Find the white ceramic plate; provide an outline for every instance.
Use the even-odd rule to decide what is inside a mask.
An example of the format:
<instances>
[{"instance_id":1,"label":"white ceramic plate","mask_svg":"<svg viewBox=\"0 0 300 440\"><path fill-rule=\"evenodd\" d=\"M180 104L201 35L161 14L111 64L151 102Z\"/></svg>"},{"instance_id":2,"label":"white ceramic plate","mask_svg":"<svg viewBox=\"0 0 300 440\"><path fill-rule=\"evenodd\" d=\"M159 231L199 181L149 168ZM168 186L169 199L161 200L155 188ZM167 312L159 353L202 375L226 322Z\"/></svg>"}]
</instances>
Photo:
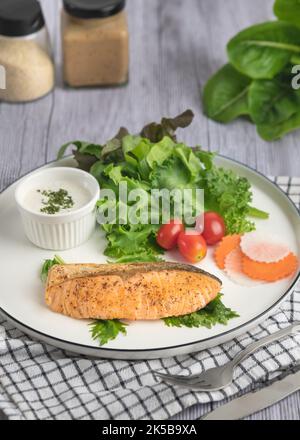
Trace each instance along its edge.
<instances>
[{"instance_id":1,"label":"white ceramic plate","mask_svg":"<svg viewBox=\"0 0 300 440\"><path fill-rule=\"evenodd\" d=\"M239 313L239 318L231 320L227 326L218 325L209 330L204 328L196 329L166 327L162 321L130 323L127 329L127 336L120 335L117 339L100 348L91 338L89 332L88 321L80 321L51 312L44 304L42 284L39 279L39 270L44 259L53 258L53 251L45 251L34 246L25 238L14 198L15 183L0 194L0 278L1 282L0 299L0 312L17 327L32 336L58 347L89 356L128 359L146 359L172 356L201 350L219 344L245 332L263 320L274 311L293 289L300 273L292 278L273 283L252 287L239 286L230 281L214 264L211 253L199 266L221 278L223 282L224 303ZM217 157L218 166L232 169L240 175L247 177L252 184L254 197L253 204L269 212L270 220L257 220L257 229L281 235L284 242L299 256L300 252L300 220L299 213L293 204L280 189L263 176L251 169L224 157ZM78 248L59 253L66 262L86 262L104 263L107 259L102 255L106 241L98 229L89 242ZM65 159L45 166L74 166L73 159ZM167 259L172 260L170 254Z\"/></svg>"}]
</instances>

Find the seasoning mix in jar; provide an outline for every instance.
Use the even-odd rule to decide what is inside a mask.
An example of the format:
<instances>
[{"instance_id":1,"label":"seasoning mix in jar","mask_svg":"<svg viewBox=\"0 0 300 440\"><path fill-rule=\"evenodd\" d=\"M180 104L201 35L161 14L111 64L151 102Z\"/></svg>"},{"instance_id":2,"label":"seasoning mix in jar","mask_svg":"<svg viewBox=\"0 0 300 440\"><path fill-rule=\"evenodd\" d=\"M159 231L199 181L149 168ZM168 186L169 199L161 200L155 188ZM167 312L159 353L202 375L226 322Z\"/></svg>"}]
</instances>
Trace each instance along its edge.
<instances>
[{"instance_id":1,"label":"seasoning mix in jar","mask_svg":"<svg viewBox=\"0 0 300 440\"><path fill-rule=\"evenodd\" d=\"M40 4L37 0L1 0L0 5L0 65L5 76L5 87L0 88L0 100L11 102L23 102L35 100L49 93L52 89L54 85L54 65L52 59L49 38Z\"/></svg>"},{"instance_id":2,"label":"seasoning mix in jar","mask_svg":"<svg viewBox=\"0 0 300 440\"><path fill-rule=\"evenodd\" d=\"M62 13L62 39L64 66L64 82L72 87L91 86L104 86L121 85L127 82L128 78L129 61L127 16L125 10L125 0L63 0L64 7Z\"/></svg>"}]
</instances>

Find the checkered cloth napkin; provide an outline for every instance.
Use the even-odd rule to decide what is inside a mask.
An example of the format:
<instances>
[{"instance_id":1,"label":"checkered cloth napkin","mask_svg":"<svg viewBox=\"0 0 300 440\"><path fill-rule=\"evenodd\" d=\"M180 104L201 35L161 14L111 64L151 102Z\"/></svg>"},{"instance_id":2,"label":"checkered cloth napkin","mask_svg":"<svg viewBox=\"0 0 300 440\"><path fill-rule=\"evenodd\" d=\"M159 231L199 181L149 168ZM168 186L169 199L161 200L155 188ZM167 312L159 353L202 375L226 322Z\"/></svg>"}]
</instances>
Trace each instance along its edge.
<instances>
[{"instance_id":1,"label":"checkered cloth napkin","mask_svg":"<svg viewBox=\"0 0 300 440\"><path fill-rule=\"evenodd\" d=\"M300 360L300 334L290 337L261 349L247 359L237 368L233 384L224 390L210 393L193 392L184 388L170 386L162 382L154 376L153 371L157 370L174 374L194 374L227 362L250 343L289 325L293 321L300 320L300 285L275 314L250 332L223 345L194 354L165 359L146 361L124 361L96 360L73 354L33 340L0 318L0 408L8 418L13 420L34 419L96 419L100 420L149 419L159 420L168 419L179 413L184 414L175 418L191 418L193 414L199 415L210 409L208 403L223 400L235 395L250 391L258 384L267 383L280 368L291 366ZM280 178L274 179L288 194L299 207L300 200L300 179Z\"/></svg>"}]
</instances>

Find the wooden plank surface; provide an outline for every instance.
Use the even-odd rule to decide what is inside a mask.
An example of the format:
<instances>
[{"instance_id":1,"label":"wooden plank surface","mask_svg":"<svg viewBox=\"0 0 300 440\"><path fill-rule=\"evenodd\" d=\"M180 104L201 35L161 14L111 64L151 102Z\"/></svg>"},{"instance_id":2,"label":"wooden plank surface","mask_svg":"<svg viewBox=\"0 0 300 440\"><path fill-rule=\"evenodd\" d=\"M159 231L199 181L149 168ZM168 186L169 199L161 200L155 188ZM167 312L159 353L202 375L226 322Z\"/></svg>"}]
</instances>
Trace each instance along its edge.
<instances>
[{"instance_id":1,"label":"wooden plank surface","mask_svg":"<svg viewBox=\"0 0 300 440\"><path fill-rule=\"evenodd\" d=\"M264 174L300 176L300 132L296 132L277 142L269 143L263 141L257 136L254 125L240 120L228 125L221 125L209 120L202 114L201 101L201 89L210 75L226 61L225 47L228 40L244 27L272 18L272 0L209 0L128 0L128 9L130 32L130 81L127 87L111 89L72 90L64 87L61 76L61 59L59 18L60 0L41 0L50 32L57 69L56 88L50 95L34 103L15 105L0 103L0 190L25 173L55 158L59 146L66 141L78 138L93 141L101 142L111 137L121 125L126 126L133 132L138 131L145 123L167 115L175 115L187 108L192 108L196 116L193 125L180 136L191 145L201 144L205 149L219 152L256 168ZM283 402L252 417L254 419L300 419L300 392Z\"/></svg>"}]
</instances>

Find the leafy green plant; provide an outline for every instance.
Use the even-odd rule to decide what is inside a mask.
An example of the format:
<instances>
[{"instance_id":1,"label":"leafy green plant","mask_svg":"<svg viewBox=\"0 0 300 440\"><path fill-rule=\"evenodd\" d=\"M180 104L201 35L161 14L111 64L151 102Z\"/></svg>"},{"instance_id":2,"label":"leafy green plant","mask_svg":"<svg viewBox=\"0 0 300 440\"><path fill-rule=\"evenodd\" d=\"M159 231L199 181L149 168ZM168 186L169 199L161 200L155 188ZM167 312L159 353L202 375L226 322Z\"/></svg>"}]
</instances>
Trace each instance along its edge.
<instances>
[{"instance_id":1,"label":"leafy green plant","mask_svg":"<svg viewBox=\"0 0 300 440\"><path fill-rule=\"evenodd\" d=\"M184 128L190 125L192 122L194 115L192 111L189 109L174 118L163 118L159 124L153 122L147 125L143 128L141 132L141 136L148 139L152 142L158 142L162 140L166 135L174 141L176 141L176 137L175 133L178 128Z\"/></svg>"},{"instance_id":2,"label":"leafy green plant","mask_svg":"<svg viewBox=\"0 0 300 440\"><path fill-rule=\"evenodd\" d=\"M276 0L274 6L274 12L275 14L280 20L292 23L296 25L296 26L300 26L300 1L298 0Z\"/></svg>"},{"instance_id":3,"label":"leafy green plant","mask_svg":"<svg viewBox=\"0 0 300 440\"><path fill-rule=\"evenodd\" d=\"M275 0L274 11L280 21L273 21L257 24L241 31L228 42L227 51L230 63L224 66L210 78L204 88L203 97L203 111L209 117L217 121L227 123L240 116L245 115L256 125L258 134L266 141L273 141L300 127L299 118L300 93L292 87L292 64L300 64L300 0Z\"/></svg>"},{"instance_id":4,"label":"leafy green plant","mask_svg":"<svg viewBox=\"0 0 300 440\"><path fill-rule=\"evenodd\" d=\"M282 78L276 78L272 80L254 80L250 86L248 99L249 101L249 112L254 123L258 125L262 124L273 125L289 120L288 119L293 115L299 111L300 105L300 92L295 90L291 86L291 82L290 78L286 76Z\"/></svg>"},{"instance_id":5,"label":"leafy green plant","mask_svg":"<svg viewBox=\"0 0 300 440\"><path fill-rule=\"evenodd\" d=\"M125 159L125 156L128 151L133 149L132 140L137 145L140 138L137 135L135 138L128 136L129 132L122 126L116 135L104 145L96 144L89 142L77 140L68 142L61 146L57 156L58 160L63 158L66 153L67 149L71 146L75 147L72 152L78 163L78 167L88 172L94 164L100 160L104 163L109 163ZM184 128L190 125L193 119L194 115L191 110L187 110L174 118L162 118L161 123L151 123L145 126L141 132L141 136L148 139L152 142L159 142L166 136L176 142L176 137L175 133L178 128ZM122 142L125 137L127 137L127 144ZM130 147L127 149L126 145Z\"/></svg>"},{"instance_id":6,"label":"leafy green plant","mask_svg":"<svg viewBox=\"0 0 300 440\"><path fill-rule=\"evenodd\" d=\"M62 145L58 153L57 158L59 160L63 158L70 145L76 148L72 150L74 156L78 163L80 168L86 171L89 171L91 167L96 161L100 159L101 155L102 148L100 145L82 141L78 140L68 142Z\"/></svg>"},{"instance_id":7,"label":"leafy green plant","mask_svg":"<svg viewBox=\"0 0 300 440\"><path fill-rule=\"evenodd\" d=\"M229 122L239 116L248 114L248 91L251 83L251 79L237 71L234 67L229 64L226 64L209 79L205 86L203 93L203 99L204 113L210 118L220 122Z\"/></svg>"},{"instance_id":8,"label":"leafy green plant","mask_svg":"<svg viewBox=\"0 0 300 440\"><path fill-rule=\"evenodd\" d=\"M300 111L299 111L288 119L283 121L276 125L272 124L261 124L257 126L257 130L259 134L264 140L269 141L273 141L277 140L281 138L288 133L300 127Z\"/></svg>"},{"instance_id":9,"label":"leafy green plant","mask_svg":"<svg viewBox=\"0 0 300 440\"><path fill-rule=\"evenodd\" d=\"M277 21L272 22L266 22L252 26L238 33L228 44L227 49L229 60L234 67L242 73L254 79L271 79L285 68L293 55L300 54L300 29L288 23Z\"/></svg>"},{"instance_id":10,"label":"leafy green plant","mask_svg":"<svg viewBox=\"0 0 300 440\"><path fill-rule=\"evenodd\" d=\"M249 204L251 203L252 199L251 186L249 182L246 178L237 176L232 172L233 171L215 167L205 174L202 186L205 188L205 205L206 209L218 212L223 216L226 226L226 232L229 234L233 234L238 231L249 232L255 229L254 223L248 219L250 208Z\"/></svg>"}]
</instances>

